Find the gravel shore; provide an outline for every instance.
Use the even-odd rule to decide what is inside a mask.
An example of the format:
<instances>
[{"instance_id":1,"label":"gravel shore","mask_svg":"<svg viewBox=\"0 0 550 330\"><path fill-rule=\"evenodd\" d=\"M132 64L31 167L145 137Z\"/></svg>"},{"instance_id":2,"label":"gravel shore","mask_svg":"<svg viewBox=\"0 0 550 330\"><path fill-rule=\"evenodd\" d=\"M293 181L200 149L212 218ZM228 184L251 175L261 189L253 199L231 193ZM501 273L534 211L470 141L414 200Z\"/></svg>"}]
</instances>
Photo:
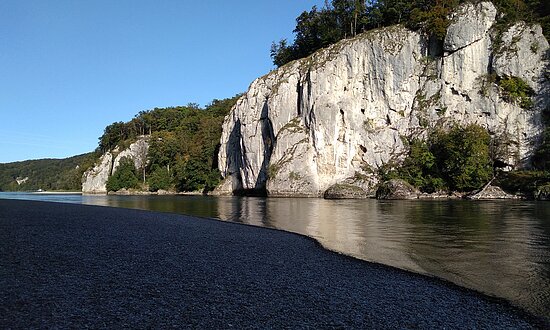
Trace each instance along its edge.
<instances>
[{"instance_id":1,"label":"gravel shore","mask_svg":"<svg viewBox=\"0 0 550 330\"><path fill-rule=\"evenodd\" d=\"M93 206L0 199L0 328L121 328L307 328L482 328L534 328L548 326L505 303L441 281L340 255L323 249L312 239L284 232L180 215Z\"/></svg>"}]
</instances>

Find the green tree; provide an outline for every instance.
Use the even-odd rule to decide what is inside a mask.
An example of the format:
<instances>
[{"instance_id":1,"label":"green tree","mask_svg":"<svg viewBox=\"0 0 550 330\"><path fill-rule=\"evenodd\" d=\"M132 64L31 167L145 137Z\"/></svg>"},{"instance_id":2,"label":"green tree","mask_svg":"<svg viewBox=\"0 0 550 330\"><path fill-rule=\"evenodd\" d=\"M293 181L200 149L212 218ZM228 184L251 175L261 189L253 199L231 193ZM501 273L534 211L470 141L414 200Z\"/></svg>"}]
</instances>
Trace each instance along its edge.
<instances>
[{"instance_id":1,"label":"green tree","mask_svg":"<svg viewBox=\"0 0 550 330\"><path fill-rule=\"evenodd\" d=\"M485 184L492 178L493 172L492 161L490 155L490 137L487 131L478 125L470 125L465 127L457 126L448 131L438 130L430 134L427 141L415 140L411 142L408 156L396 171L384 172L386 178L400 178L425 192L433 192L446 188L461 191L469 191L479 188Z\"/></svg>"},{"instance_id":2,"label":"green tree","mask_svg":"<svg viewBox=\"0 0 550 330\"><path fill-rule=\"evenodd\" d=\"M173 167L176 157L181 151L181 146L182 142L180 142L175 132L169 131L160 131L152 134L148 152L148 159L151 168L158 167L166 168L167 172L170 173L172 167Z\"/></svg>"},{"instance_id":3,"label":"green tree","mask_svg":"<svg viewBox=\"0 0 550 330\"><path fill-rule=\"evenodd\" d=\"M273 42L271 48L270 53L272 60L275 65L279 67L296 59L295 52L292 47L288 46L286 39L282 39L277 43Z\"/></svg>"},{"instance_id":4,"label":"green tree","mask_svg":"<svg viewBox=\"0 0 550 330\"><path fill-rule=\"evenodd\" d=\"M431 193L444 188L445 184L438 171L436 164L436 158L430 149L427 142L419 140L413 140L410 146L409 154L402 165L397 171L398 175L397 176L423 191Z\"/></svg>"},{"instance_id":5,"label":"green tree","mask_svg":"<svg viewBox=\"0 0 550 330\"><path fill-rule=\"evenodd\" d=\"M175 171L175 175L177 182L177 186L178 190L183 191L203 191L206 187L208 176L211 169L203 162L196 158L192 158L185 160L181 160L176 163Z\"/></svg>"},{"instance_id":6,"label":"green tree","mask_svg":"<svg viewBox=\"0 0 550 330\"><path fill-rule=\"evenodd\" d=\"M170 189L172 186L172 177L170 173L167 168L159 167L155 167L152 172L148 179L149 189L150 191L155 192L161 189L166 190Z\"/></svg>"},{"instance_id":7,"label":"green tree","mask_svg":"<svg viewBox=\"0 0 550 330\"><path fill-rule=\"evenodd\" d=\"M114 173L108 179L106 187L108 191L117 191L121 189L125 189L138 188L139 182L138 178L136 174L136 168L133 160L127 157L123 157L120 161L119 165Z\"/></svg>"},{"instance_id":8,"label":"green tree","mask_svg":"<svg viewBox=\"0 0 550 330\"><path fill-rule=\"evenodd\" d=\"M413 29L421 29L429 34L439 40L443 40L450 22L448 18L451 12L458 6L459 2L458 0L418 0L413 2L410 8L410 19L407 24L407 26Z\"/></svg>"},{"instance_id":9,"label":"green tree","mask_svg":"<svg viewBox=\"0 0 550 330\"><path fill-rule=\"evenodd\" d=\"M493 172L489 149L490 141L490 137L487 131L483 128L477 125L471 125L464 127L455 127L448 132L440 131L436 131L431 138L433 140L431 149L436 159L436 163L443 180L447 182L450 189L461 191L467 191L480 188L492 178Z\"/></svg>"},{"instance_id":10,"label":"green tree","mask_svg":"<svg viewBox=\"0 0 550 330\"><path fill-rule=\"evenodd\" d=\"M541 143L537 148L533 157L533 164L535 168L541 170L550 172L550 106L543 110L542 115L543 123L545 126L541 139Z\"/></svg>"}]
</instances>

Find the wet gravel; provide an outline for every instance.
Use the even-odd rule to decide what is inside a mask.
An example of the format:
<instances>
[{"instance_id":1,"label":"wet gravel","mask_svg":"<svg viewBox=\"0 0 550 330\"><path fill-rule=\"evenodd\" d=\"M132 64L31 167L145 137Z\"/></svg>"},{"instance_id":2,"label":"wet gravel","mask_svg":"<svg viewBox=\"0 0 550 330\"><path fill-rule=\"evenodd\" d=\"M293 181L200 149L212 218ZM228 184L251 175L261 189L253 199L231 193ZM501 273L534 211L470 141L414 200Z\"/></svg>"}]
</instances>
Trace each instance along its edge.
<instances>
[{"instance_id":1,"label":"wet gravel","mask_svg":"<svg viewBox=\"0 0 550 330\"><path fill-rule=\"evenodd\" d=\"M523 328L544 327L548 325L498 300L430 278L358 260L322 249L315 241L298 235L267 229L178 215L135 210L68 204L10 200L0 200L0 328L171 328L385 328L480 328Z\"/></svg>"}]
</instances>

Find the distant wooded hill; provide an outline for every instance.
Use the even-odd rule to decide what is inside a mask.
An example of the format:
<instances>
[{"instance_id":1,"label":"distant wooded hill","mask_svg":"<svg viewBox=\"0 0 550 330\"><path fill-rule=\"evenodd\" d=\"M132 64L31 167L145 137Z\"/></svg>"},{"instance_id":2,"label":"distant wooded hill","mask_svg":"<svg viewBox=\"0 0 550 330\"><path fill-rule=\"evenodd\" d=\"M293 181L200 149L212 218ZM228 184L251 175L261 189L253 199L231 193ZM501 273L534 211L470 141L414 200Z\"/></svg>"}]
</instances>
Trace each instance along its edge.
<instances>
[{"instance_id":1,"label":"distant wooded hill","mask_svg":"<svg viewBox=\"0 0 550 330\"><path fill-rule=\"evenodd\" d=\"M93 152L84 154L64 159L42 159L0 164L0 191L35 191L39 189L50 191L80 191L83 171L92 164L97 157Z\"/></svg>"},{"instance_id":2,"label":"distant wooded hill","mask_svg":"<svg viewBox=\"0 0 550 330\"><path fill-rule=\"evenodd\" d=\"M222 100L214 100L203 109L196 104L180 107L157 108L140 112L129 122L117 122L107 126L99 140L98 148L93 152L64 159L44 159L0 164L0 191L35 191L39 189L51 191L81 191L83 173L94 165L101 155L116 148L125 149L141 135L146 134L152 136L146 171L147 186L140 188L155 191L159 189L175 189L179 191L200 190L211 190L219 183L220 175L217 166L217 154L221 132L221 125L225 116L238 99L238 95L234 97ZM140 177L139 173L134 173L135 177ZM122 183L122 187L126 187L126 183Z\"/></svg>"}]
</instances>

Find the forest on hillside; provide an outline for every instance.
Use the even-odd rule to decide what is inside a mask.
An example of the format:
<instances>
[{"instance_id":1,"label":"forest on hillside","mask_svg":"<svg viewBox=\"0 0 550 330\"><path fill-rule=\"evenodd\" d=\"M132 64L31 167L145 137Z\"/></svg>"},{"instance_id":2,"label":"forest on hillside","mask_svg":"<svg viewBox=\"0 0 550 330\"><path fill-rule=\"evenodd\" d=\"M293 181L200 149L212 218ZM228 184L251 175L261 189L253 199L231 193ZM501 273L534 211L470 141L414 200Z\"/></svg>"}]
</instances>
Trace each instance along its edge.
<instances>
[{"instance_id":1,"label":"forest on hillside","mask_svg":"<svg viewBox=\"0 0 550 330\"><path fill-rule=\"evenodd\" d=\"M44 159L0 164L0 191L35 191L39 189L50 191L81 191L83 173L94 165L102 154L117 148L124 150L141 135L151 135L146 169L136 169L133 162L124 161L108 182L109 190L118 190L124 188L148 189L154 191L161 189L182 191L211 190L218 184L221 178L217 164L217 160L223 120L240 95L238 95L234 97L221 100L216 99L203 108L196 104L163 108L156 108L140 112L128 122L116 122L107 126L100 137L97 149L93 152L64 159ZM142 179L145 172L145 183Z\"/></svg>"},{"instance_id":2,"label":"forest on hillside","mask_svg":"<svg viewBox=\"0 0 550 330\"><path fill-rule=\"evenodd\" d=\"M340 0L327 1L321 10L315 6L309 11L305 11L296 18L296 25L294 31L295 39L291 42L285 39L272 43L270 54L274 64L279 67L291 61L309 56L317 50L328 46L346 38L351 38L362 32L386 26L397 24L402 24L413 30L420 30L436 39L443 40L449 23L448 16L459 4L466 2L476 2L471 0ZM550 6L547 0L492 0L501 14L498 19L498 29L502 30L515 22L521 20L531 23L537 23L541 24L546 37L550 40Z\"/></svg>"},{"instance_id":3,"label":"forest on hillside","mask_svg":"<svg viewBox=\"0 0 550 330\"><path fill-rule=\"evenodd\" d=\"M112 191L131 188L154 191L160 190L195 191L210 191L216 187L221 178L217 162L223 120L237 100L240 95L231 98L213 101L203 109L195 104L183 106L164 108L157 108L141 112L128 122L116 122L106 127L104 133L99 139L98 151L102 153L113 150L118 146L121 150L127 147L141 135L150 135L148 156L146 168L136 169L132 161L124 161L107 183L107 190Z\"/></svg>"},{"instance_id":4,"label":"forest on hillside","mask_svg":"<svg viewBox=\"0 0 550 330\"><path fill-rule=\"evenodd\" d=\"M30 160L19 162L0 164L0 191L35 191L39 189L51 191L81 191L81 180L83 172L94 163L96 156L94 153L89 153L64 159L50 159Z\"/></svg>"}]
</instances>

